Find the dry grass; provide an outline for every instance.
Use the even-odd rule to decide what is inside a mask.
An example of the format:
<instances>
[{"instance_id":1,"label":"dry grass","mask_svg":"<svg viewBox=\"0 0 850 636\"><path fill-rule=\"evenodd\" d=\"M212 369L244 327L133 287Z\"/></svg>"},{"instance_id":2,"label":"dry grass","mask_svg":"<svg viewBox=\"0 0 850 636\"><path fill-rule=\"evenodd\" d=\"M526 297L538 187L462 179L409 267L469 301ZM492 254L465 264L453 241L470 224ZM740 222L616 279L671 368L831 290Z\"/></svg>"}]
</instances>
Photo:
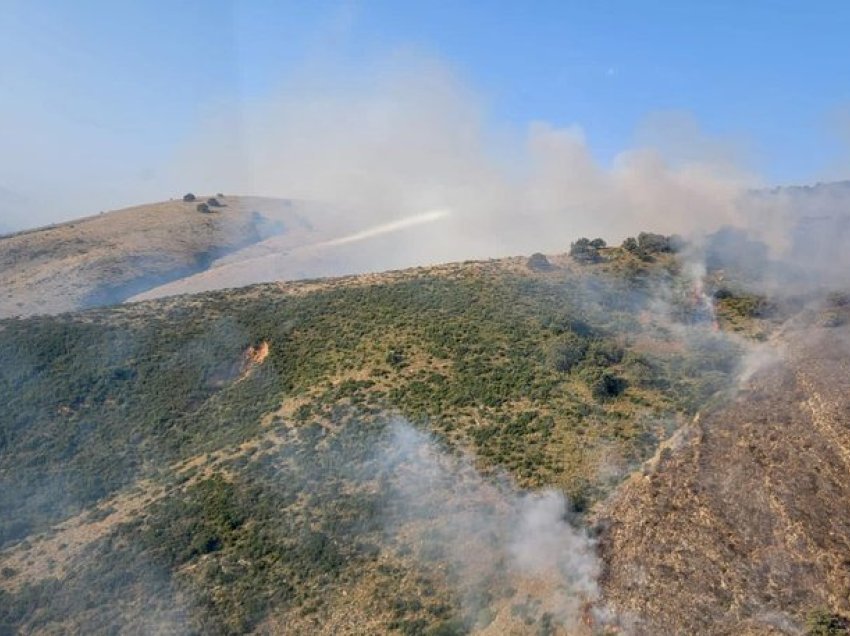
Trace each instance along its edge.
<instances>
[{"instance_id":1,"label":"dry grass","mask_svg":"<svg viewBox=\"0 0 850 636\"><path fill-rule=\"evenodd\" d=\"M296 210L286 208L280 200L251 197L227 197L222 200L227 205L210 214L201 214L196 209L196 203L176 200L133 207L0 238L0 317L62 312L84 307L105 290L130 284L155 285L175 276L183 276L199 267L198 259L201 255L230 251L256 240L252 213L255 209L269 216L296 218Z\"/></svg>"}]
</instances>

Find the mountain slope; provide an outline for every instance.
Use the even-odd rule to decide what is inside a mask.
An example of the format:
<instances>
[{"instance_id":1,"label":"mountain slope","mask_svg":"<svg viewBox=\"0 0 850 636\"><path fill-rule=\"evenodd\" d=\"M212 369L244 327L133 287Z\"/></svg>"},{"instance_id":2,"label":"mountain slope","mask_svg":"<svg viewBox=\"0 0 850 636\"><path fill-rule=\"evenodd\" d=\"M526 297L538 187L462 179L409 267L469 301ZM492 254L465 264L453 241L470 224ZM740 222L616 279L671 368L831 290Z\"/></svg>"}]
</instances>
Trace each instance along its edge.
<instances>
[{"instance_id":1,"label":"mountain slope","mask_svg":"<svg viewBox=\"0 0 850 636\"><path fill-rule=\"evenodd\" d=\"M99 625L139 632L155 620L183 631L236 633L251 629L308 633L362 633L362 620L378 631L527 629L529 625L579 629L585 619L579 599L597 600L591 541L564 523L559 495L527 495L524 489L551 487L570 496L570 515L580 515L653 452L659 441L730 377L736 353L706 324L684 345L663 325L653 323L654 288L683 285L680 315L690 315L688 285L669 254L645 263L624 251L610 249L605 261L585 267L557 257L546 269L529 269L523 259L461 264L326 281L266 285L65 315L0 322L0 392L6 407L0 430L0 473L2 622L29 631L90 630ZM527 508L539 510L555 537L571 537L589 575L575 596L556 591L574 580L560 572L540 575L510 566ZM393 431L398 418L433 437L399 460ZM445 488L415 488L443 465ZM422 453L437 457L421 474L408 475ZM485 562L456 561L448 555L468 553L472 544Z\"/></svg>"},{"instance_id":2,"label":"mountain slope","mask_svg":"<svg viewBox=\"0 0 850 636\"><path fill-rule=\"evenodd\" d=\"M850 430L848 423L850 384L850 330L817 328L785 334L788 345L784 358L755 375L732 403L692 423L680 447L662 454L655 468L632 478L607 507L600 521L606 526L603 543L606 566L603 583L608 598L642 620L639 633L699 633L703 634L796 633L805 611L820 607L845 614L850 610Z\"/></svg>"}]
</instances>

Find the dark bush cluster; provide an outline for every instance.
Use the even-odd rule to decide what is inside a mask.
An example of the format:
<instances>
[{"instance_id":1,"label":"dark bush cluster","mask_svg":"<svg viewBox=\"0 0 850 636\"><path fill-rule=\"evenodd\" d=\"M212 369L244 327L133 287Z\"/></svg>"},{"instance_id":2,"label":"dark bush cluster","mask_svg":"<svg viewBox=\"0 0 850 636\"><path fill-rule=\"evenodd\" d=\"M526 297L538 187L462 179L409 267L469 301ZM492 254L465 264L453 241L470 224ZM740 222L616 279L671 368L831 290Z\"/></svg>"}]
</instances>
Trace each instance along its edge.
<instances>
[{"instance_id":1,"label":"dark bush cluster","mask_svg":"<svg viewBox=\"0 0 850 636\"><path fill-rule=\"evenodd\" d=\"M684 240L676 235L667 236L660 234L646 232L642 232L635 238L630 236L624 240L621 247L626 250L642 258L651 260L653 255L663 253L668 253L680 251L684 245Z\"/></svg>"},{"instance_id":2,"label":"dark bush cluster","mask_svg":"<svg viewBox=\"0 0 850 636\"><path fill-rule=\"evenodd\" d=\"M553 268L547 257L541 253L534 253L529 258L527 262L527 267L533 271L547 271Z\"/></svg>"},{"instance_id":3,"label":"dark bush cluster","mask_svg":"<svg viewBox=\"0 0 850 636\"><path fill-rule=\"evenodd\" d=\"M571 244L569 254L576 262L585 263L595 263L602 260L599 250L606 246L605 241L600 238L591 240L586 238L581 238Z\"/></svg>"}]
</instances>

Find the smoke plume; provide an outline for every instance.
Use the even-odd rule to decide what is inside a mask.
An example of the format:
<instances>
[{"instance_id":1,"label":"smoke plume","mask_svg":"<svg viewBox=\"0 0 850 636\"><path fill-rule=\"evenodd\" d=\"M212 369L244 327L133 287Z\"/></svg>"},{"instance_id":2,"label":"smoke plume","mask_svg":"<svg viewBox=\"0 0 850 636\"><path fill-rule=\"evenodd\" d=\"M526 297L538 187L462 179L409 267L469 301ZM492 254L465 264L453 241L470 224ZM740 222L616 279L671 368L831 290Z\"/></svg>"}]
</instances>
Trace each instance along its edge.
<instances>
[{"instance_id":1,"label":"smoke plume","mask_svg":"<svg viewBox=\"0 0 850 636\"><path fill-rule=\"evenodd\" d=\"M198 187L329 202L345 208L357 222L357 229L387 224L437 209L450 212L411 233L397 235L411 264L534 252L561 252L579 235L599 235L615 241L645 229L683 233L712 230L738 219L737 196L756 179L713 153L695 153L669 162L661 152L645 146L623 151L607 166L595 159L580 127L533 122L524 127L494 121L486 104L441 64L432 60L408 57L343 79L331 72L321 78L291 80L277 96L242 106L224 107L202 123L174 169Z\"/></svg>"},{"instance_id":2,"label":"smoke plume","mask_svg":"<svg viewBox=\"0 0 850 636\"><path fill-rule=\"evenodd\" d=\"M467 458L444 453L433 439L399 420L390 427L391 443L384 462L394 488L387 505L387 530L396 543L414 547L414 556L425 565L442 564L461 599L468 627L480 630L489 629L499 633L516 620L541 621L571 630L594 619L593 604L599 601L597 578L600 570L593 539L570 522L569 503L559 491L520 492L506 476L483 477Z\"/></svg>"}]
</instances>

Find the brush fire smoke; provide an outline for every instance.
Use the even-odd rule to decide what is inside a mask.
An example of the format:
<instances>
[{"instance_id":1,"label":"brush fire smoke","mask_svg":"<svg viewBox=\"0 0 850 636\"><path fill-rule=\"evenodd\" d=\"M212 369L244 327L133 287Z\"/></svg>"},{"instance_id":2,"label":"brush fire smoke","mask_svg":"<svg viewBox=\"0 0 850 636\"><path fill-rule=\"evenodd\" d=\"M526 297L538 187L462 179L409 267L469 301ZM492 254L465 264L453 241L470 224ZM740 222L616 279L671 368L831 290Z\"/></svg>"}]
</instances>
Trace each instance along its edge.
<instances>
[{"instance_id":1,"label":"brush fire smoke","mask_svg":"<svg viewBox=\"0 0 850 636\"><path fill-rule=\"evenodd\" d=\"M806 271L836 275L829 263L846 262L845 251L835 247L847 238L849 197L844 189L759 190L760 178L740 166L734 153L698 152L714 146L691 117L678 113L652 115L648 134L637 134L643 145L620 152L608 165L596 159L580 127L531 122L524 127L494 120L485 104L441 62L409 55L348 76L340 83L331 69L322 79L291 80L279 94L237 112L224 109L201 123L174 171L198 186L323 201L345 212L326 246L339 247L356 240L361 248L352 265L341 263L336 275L450 261L524 254L564 252L579 236L602 236L611 243L647 230L699 239L724 227L738 227L744 236L768 247L772 258ZM743 247L733 234L715 237L715 248L723 250L723 239L733 239L726 252ZM786 281L788 268L772 267L772 278ZM659 149L672 147L697 149L674 156Z\"/></svg>"},{"instance_id":2,"label":"brush fire smoke","mask_svg":"<svg viewBox=\"0 0 850 636\"><path fill-rule=\"evenodd\" d=\"M393 490L387 505L387 530L397 545L413 546L414 557L427 567L435 567L447 574L462 601L465 620L470 628L493 634L510 632L515 623L546 625L572 633L612 619L601 607L597 580L600 568L593 541L584 530L570 524L569 503L558 491L522 492L505 476L486 478L479 473L468 458L445 453L431 437L398 420L390 426L390 446L382 461L392 477Z\"/></svg>"},{"instance_id":3,"label":"brush fire smoke","mask_svg":"<svg viewBox=\"0 0 850 636\"><path fill-rule=\"evenodd\" d=\"M545 251L564 251L570 240L587 233L616 240L648 228L668 233L710 230L740 219L735 201L744 188L756 183L755 178L727 163L719 164L714 156L673 163L649 146L623 151L607 166L596 161L580 127L533 122L524 129L494 122L481 100L438 61L407 56L364 71L337 83L331 70L322 80L292 81L277 96L238 112L224 109L201 123L176 170L198 186L330 202L351 210L361 228L386 225L436 209L452 210L451 217L421 227L414 235L398 236L410 253L410 264Z\"/></svg>"}]
</instances>

